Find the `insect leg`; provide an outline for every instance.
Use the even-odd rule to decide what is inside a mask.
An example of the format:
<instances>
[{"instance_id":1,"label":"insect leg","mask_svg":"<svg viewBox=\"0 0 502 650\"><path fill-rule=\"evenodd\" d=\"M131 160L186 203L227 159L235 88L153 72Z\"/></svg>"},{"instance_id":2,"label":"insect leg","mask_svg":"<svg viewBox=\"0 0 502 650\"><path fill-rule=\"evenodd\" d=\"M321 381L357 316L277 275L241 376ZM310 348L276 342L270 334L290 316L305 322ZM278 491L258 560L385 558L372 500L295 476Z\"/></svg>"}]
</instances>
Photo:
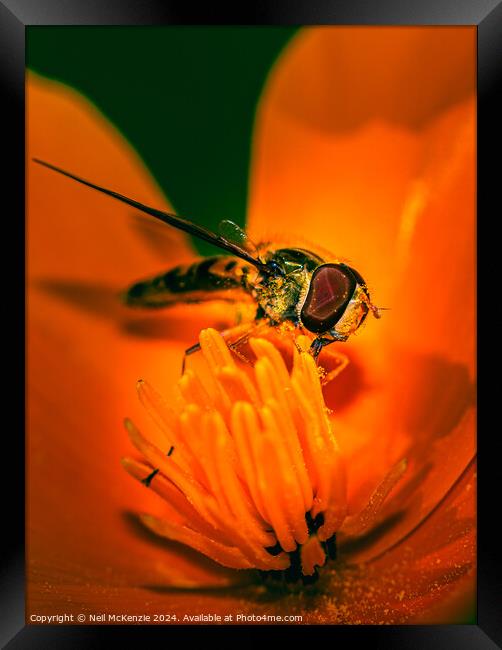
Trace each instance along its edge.
<instances>
[{"instance_id":1,"label":"insect leg","mask_svg":"<svg viewBox=\"0 0 502 650\"><path fill-rule=\"evenodd\" d=\"M246 323L237 325L222 331L220 333L225 340L230 350L231 350L245 362L250 363L250 360L246 357L238 352L237 348L245 343L249 337L256 329L253 325L253 323ZM197 342L185 350L182 362L182 375L185 371L187 357L192 354L198 352L201 348L200 343Z\"/></svg>"},{"instance_id":2,"label":"insect leg","mask_svg":"<svg viewBox=\"0 0 502 650\"><path fill-rule=\"evenodd\" d=\"M316 361L322 349L326 346L333 342L333 339L331 339L320 337L316 337L312 342L310 348L310 352Z\"/></svg>"},{"instance_id":3,"label":"insect leg","mask_svg":"<svg viewBox=\"0 0 502 650\"><path fill-rule=\"evenodd\" d=\"M256 336L269 327L268 322L261 320L255 320L253 322L231 328L222 332L221 334L225 339L230 350L245 363L252 364L252 360L240 351L239 348L246 344L251 336ZM237 338L233 337L237 334Z\"/></svg>"},{"instance_id":4,"label":"insect leg","mask_svg":"<svg viewBox=\"0 0 502 650\"><path fill-rule=\"evenodd\" d=\"M322 378L321 383L323 386L327 384L340 374L347 366L350 363L348 358L345 354L333 349L328 353L331 358L336 359L337 363L336 367L331 370L325 374Z\"/></svg>"},{"instance_id":5,"label":"insect leg","mask_svg":"<svg viewBox=\"0 0 502 650\"><path fill-rule=\"evenodd\" d=\"M337 366L322 376L322 385L325 385L331 381L343 371L349 362L348 356L338 351L333 351L328 354L338 362ZM311 353L317 362L321 350L337 340L319 337L312 342L310 349Z\"/></svg>"}]
</instances>

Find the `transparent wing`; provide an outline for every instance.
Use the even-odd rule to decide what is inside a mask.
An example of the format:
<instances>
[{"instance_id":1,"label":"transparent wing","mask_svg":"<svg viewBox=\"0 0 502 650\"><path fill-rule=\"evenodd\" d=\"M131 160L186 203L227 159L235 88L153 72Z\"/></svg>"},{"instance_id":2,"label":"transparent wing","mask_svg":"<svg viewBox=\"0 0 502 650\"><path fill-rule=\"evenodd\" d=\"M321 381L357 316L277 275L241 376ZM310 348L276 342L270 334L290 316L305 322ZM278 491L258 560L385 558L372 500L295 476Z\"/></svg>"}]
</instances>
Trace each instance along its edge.
<instances>
[{"instance_id":1,"label":"transparent wing","mask_svg":"<svg viewBox=\"0 0 502 650\"><path fill-rule=\"evenodd\" d=\"M218 230L225 240L232 242L252 255L258 258L258 246L251 240L243 229L231 220L224 219L219 223Z\"/></svg>"},{"instance_id":2,"label":"transparent wing","mask_svg":"<svg viewBox=\"0 0 502 650\"><path fill-rule=\"evenodd\" d=\"M199 238L247 261L268 275L274 273L266 264L255 258L244 248L216 233L183 217L153 208L116 192L93 183L40 159L33 158L33 161L43 166L115 199L135 208L165 223Z\"/></svg>"}]
</instances>

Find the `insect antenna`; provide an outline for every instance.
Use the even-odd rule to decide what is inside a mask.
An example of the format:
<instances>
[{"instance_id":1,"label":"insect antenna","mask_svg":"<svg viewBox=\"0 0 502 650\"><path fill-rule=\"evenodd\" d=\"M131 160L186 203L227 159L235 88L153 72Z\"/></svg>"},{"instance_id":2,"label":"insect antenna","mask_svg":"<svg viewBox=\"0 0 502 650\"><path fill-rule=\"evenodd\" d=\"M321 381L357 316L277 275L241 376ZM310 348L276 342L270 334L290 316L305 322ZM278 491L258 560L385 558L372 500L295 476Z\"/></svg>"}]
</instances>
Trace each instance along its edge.
<instances>
[{"instance_id":1,"label":"insect antenna","mask_svg":"<svg viewBox=\"0 0 502 650\"><path fill-rule=\"evenodd\" d=\"M180 216L153 208L121 194L93 183L38 158L33 158L34 162L63 175L67 177L135 208L165 223L199 238L236 256L247 261L264 273L270 275L276 275L276 271L260 260L254 257L245 249L224 237L209 230Z\"/></svg>"},{"instance_id":2,"label":"insect antenna","mask_svg":"<svg viewBox=\"0 0 502 650\"><path fill-rule=\"evenodd\" d=\"M386 307L378 307L372 304L370 304L370 308L375 318L380 319L382 315L381 316L381 311L389 310L392 308Z\"/></svg>"}]
</instances>

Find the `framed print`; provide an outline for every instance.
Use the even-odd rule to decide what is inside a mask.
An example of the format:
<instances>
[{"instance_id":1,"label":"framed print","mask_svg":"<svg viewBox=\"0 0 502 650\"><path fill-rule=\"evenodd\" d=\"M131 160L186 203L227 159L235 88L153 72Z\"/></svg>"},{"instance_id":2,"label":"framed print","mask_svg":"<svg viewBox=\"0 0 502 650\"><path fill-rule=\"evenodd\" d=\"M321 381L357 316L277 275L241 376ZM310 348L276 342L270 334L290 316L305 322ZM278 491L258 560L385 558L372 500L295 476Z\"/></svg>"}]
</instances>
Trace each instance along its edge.
<instances>
[{"instance_id":1,"label":"framed print","mask_svg":"<svg viewBox=\"0 0 502 650\"><path fill-rule=\"evenodd\" d=\"M492 256L480 253L491 205L489 152L499 60L500 6L474 3L386 7L369 14L338 4L315 15L296 5L279 18L276 7L257 16L186 16L174 7L110 5L106 13L76 3L36 6L3 2L2 13L4 83L11 145L8 191L13 194L12 246L16 279L8 283L17 319L9 322L19 352L9 393L19 425L9 436L8 494L18 501L5 574L5 643L14 648L37 643L88 648L122 632L137 640L170 627L315 627L348 641L357 633L390 647L492 647L499 642L497 559L490 530L493 481L493 419L478 420L478 363L489 336L479 336L488 312L478 313L478 287L493 286Z\"/></svg>"}]
</instances>

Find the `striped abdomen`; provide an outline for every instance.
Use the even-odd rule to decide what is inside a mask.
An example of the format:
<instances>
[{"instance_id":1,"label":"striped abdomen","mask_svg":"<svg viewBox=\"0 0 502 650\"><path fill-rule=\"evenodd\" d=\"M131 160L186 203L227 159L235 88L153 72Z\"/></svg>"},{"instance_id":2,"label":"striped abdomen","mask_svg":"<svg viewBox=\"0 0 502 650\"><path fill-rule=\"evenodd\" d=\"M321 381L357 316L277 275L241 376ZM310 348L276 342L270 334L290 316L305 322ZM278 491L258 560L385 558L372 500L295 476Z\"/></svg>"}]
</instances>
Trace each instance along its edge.
<instances>
[{"instance_id":1,"label":"striped abdomen","mask_svg":"<svg viewBox=\"0 0 502 650\"><path fill-rule=\"evenodd\" d=\"M178 266L153 278L138 282L130 287L125 294L125 301L128 305L148 308L168 306L180 302L190 303L211 300L232 300L242 299L251 291L251 279L255 280L256 270L237 258L225 256L215 256L200 260L191 264Z\"/></svg>"}]
</instances>

